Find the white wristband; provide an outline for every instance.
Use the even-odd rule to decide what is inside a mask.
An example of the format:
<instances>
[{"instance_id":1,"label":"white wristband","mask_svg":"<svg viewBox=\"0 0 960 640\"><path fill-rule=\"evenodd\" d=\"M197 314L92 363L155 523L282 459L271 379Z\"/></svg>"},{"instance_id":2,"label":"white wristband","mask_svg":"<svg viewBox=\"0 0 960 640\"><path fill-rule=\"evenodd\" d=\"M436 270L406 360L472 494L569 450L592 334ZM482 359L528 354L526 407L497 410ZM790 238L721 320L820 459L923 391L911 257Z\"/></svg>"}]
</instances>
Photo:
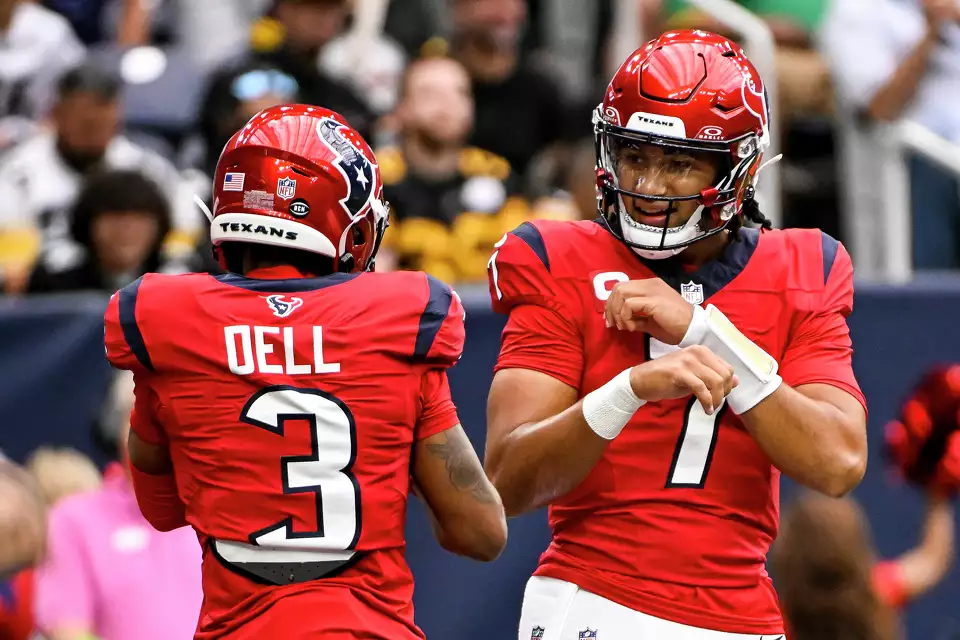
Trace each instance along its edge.
<instances>
[{"instance_id":1,"label":"white wristband","mask_svg":"<svg viewBox=\"0 0 960 640\"><path fill-rule=\"evenodd\" d=\"M605 439L612 440L619 434L640 407L644 405L645 401L636 396L630 383L630 369L626 369L599 388L587 394L582 400L581 406L585 421L596 434Z\"/></svg>"},{"instance_id":2,"label":"white wristband","mask_svg":"<svg viewBox=\"0 0 960 640\"><path fill-rule=\"evenodd\" d=\"M703 345L731 365L739 379L739 385L729 393L726 399L732 411L739 415L751 409L779 388L783 379L777 374L778 364L776 360L739 331L714 304L705 309L695 304L693 319L679 346L683 348L694 345Z\"/></svg>"}]
</instances>

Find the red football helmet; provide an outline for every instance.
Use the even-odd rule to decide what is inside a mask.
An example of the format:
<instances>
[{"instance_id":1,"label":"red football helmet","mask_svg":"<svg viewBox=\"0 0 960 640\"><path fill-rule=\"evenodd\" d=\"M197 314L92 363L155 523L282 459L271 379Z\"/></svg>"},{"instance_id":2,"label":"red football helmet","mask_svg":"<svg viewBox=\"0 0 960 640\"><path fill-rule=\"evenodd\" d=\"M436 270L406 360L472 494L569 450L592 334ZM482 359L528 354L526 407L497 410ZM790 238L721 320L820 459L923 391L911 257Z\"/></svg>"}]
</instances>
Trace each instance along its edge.
<instances>
[{"instance_id":1,"label":"red football helmet","mask_svg":"<svg viewBox=\"0 0 960 640\"><path fill-rule=\"evenodd\" d=\"M734 217L742 214L744 200L753 197L755 177L770 139L766 92L757 71L738 45L726 38L705 31L687 30L667 32L633 53L617 71L594 114L599 210L610 231L644 257L657 259L674 255L690 244L724 229ZM638 195L634 190L640 185L620 184L619 158L626 147L638 148L653 144L669 152L708 154L719 161L719 176L715 185L696 193L674 196ZM663 227L642 224L633 219L624 208L623 197L668 202ZM692 217L682 226L670 227L670 214L679 201L695 201L700 205Z\"/></svg>"},{"instance_id":2,"label":"red football helmet","mask_svg":"<svg viewBox=\"0 0 960 640\"><path fill-rule=\"evenodd\" d=\"M387 223L387 207L382 198L383 187L378 164L370 147L342 116L330 110L304 105L283 105L265 109L256 115L229 140L220 156L214 179L214 201L211 240L219 260L225 266L219 247L223 242L246 242L288 247L331 257L338 270L347 272L371 270Z\"/></svg>"}]
</instances>

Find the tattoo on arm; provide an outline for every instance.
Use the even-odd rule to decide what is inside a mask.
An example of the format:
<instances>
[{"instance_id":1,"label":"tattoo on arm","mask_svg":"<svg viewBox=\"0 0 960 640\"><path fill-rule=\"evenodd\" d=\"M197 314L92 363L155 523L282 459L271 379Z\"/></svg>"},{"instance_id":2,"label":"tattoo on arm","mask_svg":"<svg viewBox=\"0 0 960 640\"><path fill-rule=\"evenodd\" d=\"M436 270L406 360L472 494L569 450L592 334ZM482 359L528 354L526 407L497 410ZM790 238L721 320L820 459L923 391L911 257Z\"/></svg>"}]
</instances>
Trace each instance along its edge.
<instances>
[{"instance_id":1,"label":"tattoo on arm","mask_svg":"<svg viewBox=\"0 0 960 640\"><path fill-rule=\"evenodd\" d=\"M470 441L456 432L451 439L449 433L443 433L444 442L440 443L427 444L426 448L430 455L444 461L451 482L458 491L471 493L475 500L482 503L491 503L496 501L482 468L479 464Z\"/></svg>"}]
</instances>

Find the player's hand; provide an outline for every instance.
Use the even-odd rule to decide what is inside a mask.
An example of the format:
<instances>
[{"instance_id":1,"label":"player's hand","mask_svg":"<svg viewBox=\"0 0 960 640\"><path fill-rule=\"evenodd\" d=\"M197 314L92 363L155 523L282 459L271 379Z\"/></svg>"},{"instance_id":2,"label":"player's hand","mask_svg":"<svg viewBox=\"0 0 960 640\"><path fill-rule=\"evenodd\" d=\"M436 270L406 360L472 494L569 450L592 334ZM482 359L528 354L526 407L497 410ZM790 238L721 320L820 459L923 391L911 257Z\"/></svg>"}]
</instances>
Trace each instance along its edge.
<instances>
[{"instance_id":1,"label":"player's hand","mask_svg":"<svg viewBox=\"0 0 960 640\"><path fill-rule=\"evenodd\" d=\"M694 345L633 367L630 373L630 380L633 391L640 398L646 401L654 401L679 398L692 394L697 397L706 413L711 416L721 404L723 400L738 383L733 367L705 347Z\"/></svg>"},{"instance_id":2,"label":"player's hand","mask_svg":"<svg viewBox=\"0 0 960 640\"><path fill-rule=\"evenodd\" d=\"M688 329L693 317L693 306L660 278L650 278L649 279L621 282L614 286L606 303L604 315L607 327L615 327L620 330L639 331L647 333L665 344L676 345L680 343Z\"/></svg>"}]
</instances>

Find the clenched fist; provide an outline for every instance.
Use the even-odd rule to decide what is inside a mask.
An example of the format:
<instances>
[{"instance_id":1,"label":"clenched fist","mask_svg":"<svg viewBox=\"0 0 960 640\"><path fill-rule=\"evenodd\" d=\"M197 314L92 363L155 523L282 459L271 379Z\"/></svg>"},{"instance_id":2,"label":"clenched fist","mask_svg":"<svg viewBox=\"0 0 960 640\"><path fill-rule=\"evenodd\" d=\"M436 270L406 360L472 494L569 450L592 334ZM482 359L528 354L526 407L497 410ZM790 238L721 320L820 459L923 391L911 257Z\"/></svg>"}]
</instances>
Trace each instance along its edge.
<instances>
[{"instance_id":1,"label":"clenched fist","mask_svg":"<svg viewBox=\"0 0 960 640\"><path fill-rule=\"evenodd\" d=\"M607 327L615 327L620 330L641 331L666 344L675 345L680 343L688 329L693 317L693 306L661 279L657 278L621 282L614 286L607 300L604 313Z\"/></svg>"},{"instance_id":2,"label":"clenched fist","mask_svg":"<svg viewBox=\"0 0 960 640\"><path fill-rule=\"evenodd\" d=\"M707 415L712 415L730 392L739 383L733 367L705 347L694 345L633 367L630 373L630 380L633 391L640 398L646 401L680 398L692 394L697 397Z\"/></svg>"}]
</instances>

